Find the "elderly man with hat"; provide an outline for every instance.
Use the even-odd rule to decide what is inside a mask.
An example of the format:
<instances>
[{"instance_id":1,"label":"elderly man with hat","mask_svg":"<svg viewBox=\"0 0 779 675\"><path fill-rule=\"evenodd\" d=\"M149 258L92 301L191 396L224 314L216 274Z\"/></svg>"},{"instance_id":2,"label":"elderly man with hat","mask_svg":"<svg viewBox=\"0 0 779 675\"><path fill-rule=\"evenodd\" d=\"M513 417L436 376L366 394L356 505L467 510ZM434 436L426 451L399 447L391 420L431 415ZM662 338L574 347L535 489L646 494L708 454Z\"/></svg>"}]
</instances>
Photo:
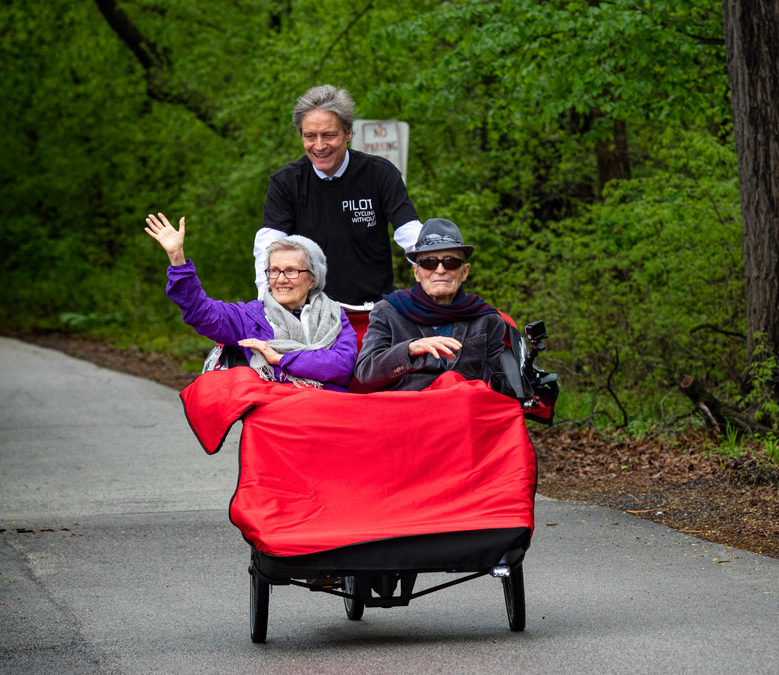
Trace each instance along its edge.
<instances>
[{"instance_id":1,"label":"elderly man with hat","mask_svg":"<svg viewBox=\"0 0 779 675\"><path fill-rule=\"evenodd\" d=\"M413 288L384 295L371 312L370 321L355 368L359 391L395 390L419 390L428 386L441 374L450 370L456 371L466 378L488 380L493 371L500 370L499 361L504 345L505 322L497 310L473 294L467 294L461 289L471 267L467 261L475 247L464 244L460 231L454 223L439 217L425 221L413 250L407 255L414 264L414 272L417 283Z\"/></svg>"}]
</instances>

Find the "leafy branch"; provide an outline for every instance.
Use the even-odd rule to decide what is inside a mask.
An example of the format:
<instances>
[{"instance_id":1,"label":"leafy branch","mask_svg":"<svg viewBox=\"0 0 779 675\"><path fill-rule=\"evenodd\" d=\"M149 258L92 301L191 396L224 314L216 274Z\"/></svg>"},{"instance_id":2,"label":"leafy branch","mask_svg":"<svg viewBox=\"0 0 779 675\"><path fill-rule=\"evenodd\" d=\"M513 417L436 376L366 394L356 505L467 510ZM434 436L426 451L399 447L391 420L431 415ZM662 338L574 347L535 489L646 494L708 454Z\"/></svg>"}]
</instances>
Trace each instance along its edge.
<instances>
[{"instance_id":1,"label":"leafy branch","mask_svg":"<svg viewBox=\"0 0 779 675\"><path fill-rule=\"evenodd\" d=\"M321 70L335 47L340 41L342 39L347 36L352 27L371 9L373 8L373 0L369 0L363 8L355 14L346 26L341 30L322 55L318 64L314 70L314 73L318 74Z\"/></svg>"},{"instance_id":2,"label":"leafy branch","mask_svg":"<svg viewBox=\"0 0 779 675\"><path fill-rule=\"evenodd\" d=\"M227 138L234 137L240 131L240 127L232 121L220 121L221 111L205 95L193 88L174 83L168 73L170 63L153 42L143 34L122 9L118 7L115 0L95 0L98 8L108 24L133 53L145 72L148 95L151 99L170 104L182 105L210 129L220 136Z\"/></svg>"}]
</instances>

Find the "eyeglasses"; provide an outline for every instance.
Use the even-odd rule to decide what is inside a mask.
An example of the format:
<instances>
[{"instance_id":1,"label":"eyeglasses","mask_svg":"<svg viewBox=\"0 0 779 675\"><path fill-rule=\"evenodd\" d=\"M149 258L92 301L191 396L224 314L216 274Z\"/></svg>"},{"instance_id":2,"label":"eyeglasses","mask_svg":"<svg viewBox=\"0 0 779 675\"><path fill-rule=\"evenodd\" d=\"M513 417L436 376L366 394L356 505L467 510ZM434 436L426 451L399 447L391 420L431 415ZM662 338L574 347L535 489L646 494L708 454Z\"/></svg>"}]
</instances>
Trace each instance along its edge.
<instances>
[{"instance_id":1,"label":"eyeglasses","mask_svg":"<svg viewBox=\"0 0 779 675\"><path fill-rule=\"evenodd\" d=\"M463 265L464 260L460 258L451 256L447 256L443 258L428 257L417 259L416 264L426 270L436 270L439 264L443 265L444 269L450 271L458 269Z\"/></svg>"},{"instance_id":2,"label":"eyeglasses","mask_svg":"<svg viewBox=\"0 0 779 675\"><path fill-rule=\"evenodd\" d=\"M265 274L268 279L276 279L283 274L285 278L292 280L297 279L302 271L310 273L310 271L306 269L299 270L294 268L287 268L283 270L273 267L275 268L269 268L264 270Z\"/></svg>"}]
</instances>

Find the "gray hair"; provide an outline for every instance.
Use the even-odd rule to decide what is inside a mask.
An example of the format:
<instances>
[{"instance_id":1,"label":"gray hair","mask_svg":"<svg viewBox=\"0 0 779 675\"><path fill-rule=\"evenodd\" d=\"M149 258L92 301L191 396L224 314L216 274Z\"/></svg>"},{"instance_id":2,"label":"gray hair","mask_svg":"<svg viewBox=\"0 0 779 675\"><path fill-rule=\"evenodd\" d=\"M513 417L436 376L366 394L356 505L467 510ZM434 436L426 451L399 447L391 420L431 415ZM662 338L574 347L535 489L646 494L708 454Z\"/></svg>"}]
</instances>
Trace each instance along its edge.
<instances>
[{"instance_id":1,"label":"gray hair","mask_svg":"<svg viewBox=\"0 0 779 675\"><path fill-rule=\"evenodd\" d=\"M325 285L327 272L327 266L325 254L317 243L306 237L299 235L292 235L285 238L271 242L267 249L268 265L270 262L270 256L273 251L282 250L302 250L305 255L305 266L309 271L314 282L314 289L323 290Z\"/></svg>"},{"instance_id":2,"label":"gray hair","mask_svg":"<svg viewBox=\"0 0 779 675\"><path fill-rule=\"evenodd\" d=\"M346 134L351 133L355 114L355 104L349 92L343 88L338 88L329 84L319 86L312 87L299 98L293 110L293 122L298 132L302 134L302 121L307 114L317 109L334 113L340 121Z\"/></svg>"}]
</instances>

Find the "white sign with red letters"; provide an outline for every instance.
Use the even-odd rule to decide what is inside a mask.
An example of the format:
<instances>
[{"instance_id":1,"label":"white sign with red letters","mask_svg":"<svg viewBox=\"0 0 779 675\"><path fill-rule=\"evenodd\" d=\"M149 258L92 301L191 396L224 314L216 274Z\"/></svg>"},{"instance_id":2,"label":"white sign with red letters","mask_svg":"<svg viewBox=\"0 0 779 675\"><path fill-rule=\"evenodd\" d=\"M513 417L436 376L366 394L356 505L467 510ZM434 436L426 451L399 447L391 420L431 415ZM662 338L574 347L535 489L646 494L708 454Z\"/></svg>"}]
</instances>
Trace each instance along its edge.
<instances>
[{"instance_id":1,"label":"white sign with red letters","mask_svg":"<svg viewBox=\"0 0 779 675\"><path fill-rule=\"evenodd\" d=\"M407 122L391 120L355 120L353 124L353 135L351 144L353 148L367 153L384 157L393 163L401 172L404 182L406 181L408 150L409 126Z\"/></svg>"}]
</instances>

